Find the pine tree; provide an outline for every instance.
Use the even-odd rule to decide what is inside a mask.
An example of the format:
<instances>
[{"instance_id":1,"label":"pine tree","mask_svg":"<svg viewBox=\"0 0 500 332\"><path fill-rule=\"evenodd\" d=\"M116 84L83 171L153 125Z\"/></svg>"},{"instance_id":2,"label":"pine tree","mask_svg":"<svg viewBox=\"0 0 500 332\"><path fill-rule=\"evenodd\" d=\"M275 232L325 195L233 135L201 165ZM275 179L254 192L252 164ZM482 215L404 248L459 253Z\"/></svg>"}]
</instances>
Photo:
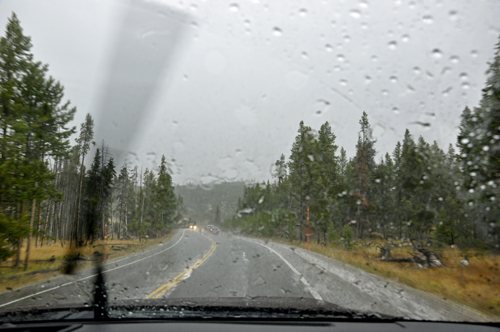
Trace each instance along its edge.
<instances>
[{"instance_id":1,"label":"pine tree","mask_svg":"<svg viewBox=\"0 0 500 332\"><path fill-rule=\"evenodd\" d=\"M221 219L221 212L218 204L216 207L216 209L214 219L214 225L220 225Z\"/></svg>"},{"instance_id":2,"label":"pine tree","mask_svg":"<svg viewBox=\"0 0 500 332\"><path fill-rule=\"evenodd\" d=\"M157 212L156 225L156 229L159 231L166 231L171 229L174 220L173 219L176 209L176 199L172 182L172 178L168 171L165 157L163 154L158 172L158 177L155 192L155 200Z\"/></svg>"},{"instance_id":3,"label":"pine tree","mask_svg":"<svg viewBox=\"0 0 500 332\"><path fill-rule=\"evenodd\" d=\"M289 176L293 198L295 205L295 212L297 213L300 225L299 240L302 241L303 231L303 226L305 222L306 207L308 206L311 195L311 190L313 185L314 161L314 145L315 139L312 130L309 126L305 126L303 121L300 121L298 133L292 146L291 153L289 160L288 167L290 174Z\"/></svg>"},{"instance_id":4,"label":"pine tree","mask_svg":"<svg viewBox=\"0 0 500 332\"><path fill-rule=\"evenodd\" d=\"M372 177L372 173L375 169L375 162L374 158L376 153L374 146L376 141L372 137L372 132L367 113L364 111L359 123L361 127L358 137L358 142L356 146L356 156L354 159L354 167L356 175L356 191L354 194L357 200L356 223L357 221L357 236L363 236L363 230L370 222L369 218L371 197L370 192Z\"/></svg>"},{"instance_id":5,"label":"pine tree","mask_svg":"<svg viewBox=\"0 0 500 332\"><path fill-rule=\"evenodd\" d=\"M85 157L89 150L91 144L95 144L93 140L94 133L93 129L94 127L94 122L90 114L87 114L85 120L81 125L81 128L79 137L77 140L81 156L80 171L80 176L79 191L77 201L77 207L76 224L75 235L76 245L79 246L80 238L80 227L81 203L83 186L84 170L84 163Z\"/></svg>"}]
</instances>

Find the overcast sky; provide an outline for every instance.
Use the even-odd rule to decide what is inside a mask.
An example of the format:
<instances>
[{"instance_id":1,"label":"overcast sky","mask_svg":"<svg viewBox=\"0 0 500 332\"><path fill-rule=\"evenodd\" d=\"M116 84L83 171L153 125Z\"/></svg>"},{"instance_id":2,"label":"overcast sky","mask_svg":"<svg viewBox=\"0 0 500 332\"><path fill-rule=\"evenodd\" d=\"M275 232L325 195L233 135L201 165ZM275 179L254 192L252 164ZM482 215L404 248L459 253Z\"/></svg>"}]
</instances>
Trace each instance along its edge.
<instances>
[{"instance_id":1,"label":"overcast sky","mask_svg":"<svg viewBox=\"0 0 500 332\"><path fill-rule=\"evenodd\" d=\"M376 149L382 153L391 151L407 127L416 138L422 134L427 141L436 140L444 148L455 142L460 114L465 106L477 106L486 77L487 61L491 60L500 30L500 2L496 0L482 1L388 1L167 1L38 1L2 0L0 4L0 25L4 27L12 11L16 12L27 35L31 35L36 59L49 64L51 74L65 86L67 97L78 109L74 124L79 126L88 112L96 118L96 141L104 140L131 165L156 167L162 154L168 158L175 183L270 179L270 166L283 153L288 157L300 120L315 129L328 120L337 136L337 143L353 155L362 111L367 111L377 141Z\"/></svg>"}]
</instances>

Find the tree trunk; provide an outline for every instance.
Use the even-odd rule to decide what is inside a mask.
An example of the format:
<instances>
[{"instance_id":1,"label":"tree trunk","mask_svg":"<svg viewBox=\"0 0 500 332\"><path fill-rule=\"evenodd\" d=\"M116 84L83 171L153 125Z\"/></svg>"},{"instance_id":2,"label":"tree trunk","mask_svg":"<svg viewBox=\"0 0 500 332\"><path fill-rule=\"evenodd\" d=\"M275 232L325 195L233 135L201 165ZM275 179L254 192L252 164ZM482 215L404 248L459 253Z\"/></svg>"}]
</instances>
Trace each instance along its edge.
<instances>
[{"instance_id":1,"label":"tree trunk","mask_svg":"<svg viewBox=\"0 0 500 332\"><path fill-rule=\"evenodd\" d=\"M75 237L76 245L78 248L78 243L80 218L81 200L81 196L83 184L83 173L84 161L85 155L82 155L82 160L80 170L80 180L78 196L77 203L77 215L76 228Z\"/></svg>"},{"instance_id":2,"label":"tree trunk","mask_svg":"<svg viewBox=\"0 0 500 332\"><path fill-rule=\"evenodd\" d=\"M50 224L49 222L49 218L51 210L51 202L49 199L48 202L47 211L45 225L45 230L47 241L47 245L50 245L50 239L52 235L52 227L53 219L50 219ZM43 241L42 244L43 246Z\"/></svg>"},{"instance_id":3,"label":"tree trunk","mask_svg":"<svg viewBox=\"0 0 500 332\"><path fill-rule=\"evenodd\" d=\"M34 223L35 214L36 210L36 199L33 199L32 204L30 220L30 227L27 239L27 243L25 261L25 266L24 270L26 271L28 269L29 263L30 246L31 242L32 230ZM37 186L37 182L35 182L35 189Z\"/></svg>"},{"instance_id":4,"label":"tree trunk","mask_svg":"<svg viewBox=\"0 0 500 332\"><path fill-rule=\"evenodd\" d=\"M35 238L35 248L39 247L38 246L40 230L41 224L40 225L41 217L41 211L42 209L41 202L38 202L38 211L36 221L36 228L37 230Z\"/></svg>"}]
</instances>

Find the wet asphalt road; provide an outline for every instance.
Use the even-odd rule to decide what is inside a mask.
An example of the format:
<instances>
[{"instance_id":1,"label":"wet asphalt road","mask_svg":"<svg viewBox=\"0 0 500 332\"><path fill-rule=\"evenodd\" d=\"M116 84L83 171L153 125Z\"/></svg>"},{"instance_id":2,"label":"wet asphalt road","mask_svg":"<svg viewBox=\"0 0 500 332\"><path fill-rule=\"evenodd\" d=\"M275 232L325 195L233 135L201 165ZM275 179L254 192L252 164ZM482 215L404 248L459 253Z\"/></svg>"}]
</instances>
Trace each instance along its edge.
<instances>
[{"instance_id":1,"label":"wet asphalt road","mask_svg":"<svg viewBox=\"0 0 500 332\"><path fill-rule=\"evenodd\" d=\"M261 296L307 298L322 300L352 309L376 312L416 319L447 320L483 320L487 318L467 308L363 271L323 256L285 245L247 238L227 233L216 235L206 231L181 230L168 242L136 255L108 262L104 267L106 282L110 300L212 297L252 297ZM93 269L87 269L70 276L66 275L16 290L0 294L0 309L31 305L48 305L70 303L90 303L95 276Z\"/></svg>"}]
</instances>

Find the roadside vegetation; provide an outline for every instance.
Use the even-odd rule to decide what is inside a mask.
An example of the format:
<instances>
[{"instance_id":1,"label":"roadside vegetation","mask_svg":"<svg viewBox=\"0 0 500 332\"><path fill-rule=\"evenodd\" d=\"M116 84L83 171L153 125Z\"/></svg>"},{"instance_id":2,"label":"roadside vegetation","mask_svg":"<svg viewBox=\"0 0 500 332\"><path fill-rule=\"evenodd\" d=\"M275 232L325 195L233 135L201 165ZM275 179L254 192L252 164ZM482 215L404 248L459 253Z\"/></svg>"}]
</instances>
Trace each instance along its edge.
<instances>
[{"instance_id":1,"label":"roadside vegetation","mask_svg":"<svg viewBox=\"0 0 500 332\"><path fill-rule=\"evenodd\" d=\"M18 17L13 13L8 22L4 36L0 38L0 258L3 275L17 275L18 271L32 272L42 269L50 269L51 264L37 261L55 257L56 262L68 257L98 251L106 233L111 243L127 243L131 241L141 247L144 240L162 237L173 229L175 222L182 218L183 205L181 197L176 197L166 157L162 156L159 166L156 170L140 170L125 163L118 168L105 142L94 136L94 120L88 113L79 129L70 126L77 109L64 99L64 86L48 74L48 65L36 61L32 51L31 37L25 36Z\"/></svg>"},{"instance_id":2,"label":"roadside vegetation","mask_svg":"<svg viewBox=\"0 0 500 332\"><path fill-rule=\"evenodd\" d=\"M29 269L25 270L23 266L13 268L14 258L0 263L0 292L11 291L29 284L35 283L59 276L64 272L64 267L70 257L77 258L77 264L76 269L87 268L94 266L98 260L102 260L104 253L104 240L97 240L91 245L78 248L70 248L68 243L63 248L58 244L46 245L39 248L30 255L30 260ZM138 253L161 243L167 243L175 233L175 231L163 236L151 239L141 240L137 237L131 237L127 239L120 239L108 240L106 251L107 261L113 260L117 258ZM24 245L21 249L21 254L25 254L26 247Z\"/></svg>"},{"instance_id":3,"label":"roadside vegetation","mask_svg":"<svg viewBox=\"0 0 500 332\"><path fill-rule=\"evenodd\" d=\"M246 185L235 215L225 220L225 227L249 235L280 240L304 248L307 233L313 250L326 255L446 298L456 300L500 317L499 267L500 259L500 147L500 41L488 71L488 76L479 106L471 108L464 107L455 146L451 145L444 149L435 142L429 143L422 136L415 138L408 129L401 128L403 139L395 143L392 153L387 153L376 160L377 141L373 138L367 112L362 113L355 156L348 157L345 149L336 145L336 135L327 121L316 131L301 121L288 158L283 153L275 164L272 182Z\"/></svg>"},{"instance_id":4,"label":"roadside vegetation","mask_svg":"<svg viewBox=\"0 0 500 332\"><path fill-rule=\"evenodd\" d=\"M393 263L382 260L377 246L386 244L382 241L374 241L370 247L358 245L347 251L342 245L330 245L326 246L315 243L310 243L309 250L357 267L366 271L438 296L446 300L455 301L480 311L489 316L500 318L500 256L477 250L466 250L469 261L469 266L465 267L460 263L464 256L464 250L449 247L441 248L432 248L440 255L445 267L422 269L416 268L412 262ZM408 257L413 251L411 245L403 241L400 248L398 242L392 251L394 257ZM296 242L292 245L306 250L307 244L303 242ZM291 242L278 238L269 240L289 245Z\"/></svg>"}]
</instances>

